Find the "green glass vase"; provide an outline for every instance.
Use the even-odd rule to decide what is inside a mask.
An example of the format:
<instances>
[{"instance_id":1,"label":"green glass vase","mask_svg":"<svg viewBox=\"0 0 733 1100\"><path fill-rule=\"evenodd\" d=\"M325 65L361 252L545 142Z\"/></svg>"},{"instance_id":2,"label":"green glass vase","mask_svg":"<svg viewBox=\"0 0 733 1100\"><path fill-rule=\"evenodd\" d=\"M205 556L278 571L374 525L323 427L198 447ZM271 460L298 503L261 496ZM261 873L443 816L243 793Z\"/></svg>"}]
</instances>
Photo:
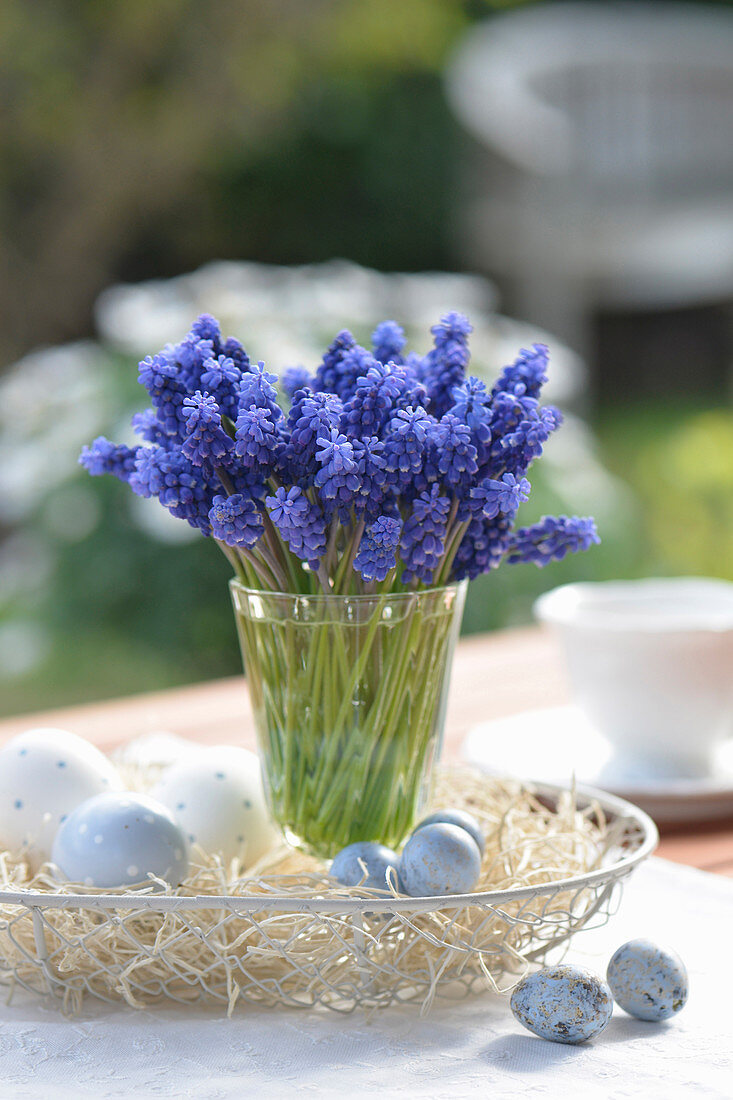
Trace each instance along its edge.
<instances>
[{"instance_id":1,"label":"green glass vase","mask_svg":"<svg viewBox=\"0 0 733 1100\"><path fill-rule=\"evenodd\" d=\"M428 796L433 764L440 752L451 663L465 600L465 583L410 593L352 596L322 595L308 596L251 590L234 579L230 586L254 714L265 787L271 814L292 843L326 859L354 840L374 840L396 847L414 824Z\"/></svg>"}]
</instances>

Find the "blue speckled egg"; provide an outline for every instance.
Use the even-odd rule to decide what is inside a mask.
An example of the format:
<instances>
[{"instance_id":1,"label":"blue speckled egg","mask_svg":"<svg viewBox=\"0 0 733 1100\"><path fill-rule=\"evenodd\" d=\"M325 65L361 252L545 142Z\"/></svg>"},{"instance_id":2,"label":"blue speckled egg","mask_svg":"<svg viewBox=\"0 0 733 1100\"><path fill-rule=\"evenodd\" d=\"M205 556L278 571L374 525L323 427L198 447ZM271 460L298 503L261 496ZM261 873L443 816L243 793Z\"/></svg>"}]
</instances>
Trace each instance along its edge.
<instances>
[{"instance_id":1,"label":"blue speckled egg","mask_svg":"<svg viewBox=\"0 0 733 1100\"><path fill-rule=\"evenodd\" d=\"M603 1031L612 1016L613 1002L610 989L603 979L583 968L571 965L560 965L552 967L546 967L525 976L515 988L511 996L510 1007L517 1021L542 1039L565 1044L578 1044L594 1038Z\"/></svg>"},{"instance_id":2,"label":"blue speckled egg","mask_svg":"<svg viewBox=\"0 0 733 1100\"><path fill-rule=\"evenodd\" d=\"M387 873L390 868L394 871L389 877L396 889L400 889L397 867L399 862L397 854L387 846L374 842L355 842L341 850L333 859L330 869L330 875L343 885L351 887L361 885L369 888L389 890L387 883ZM368 875L364 880L364 869L360 864L360 860L366 869Z\"/></svg>"},{"instance_id":3,"label":"blue speckled egg","mask_svg":"<svg viewBox=\"0 0 733 1100\"><path fill-rule=\"evenodd\" d=\"M684 964L675 952L661 947L646 939L636 939L628 942L619 947L610 960L607 971L607 979L615 1000L626 1012L642 1020L655 1021L666 1019L679 1012L686 1002L689 991L688 975Z\"/></svg>"},{"instance_id":4,"label":"blue speckled egg","mask_svg":"<svg viewBox=\"0 0 733 1100\"><path fill-rule=\"evenodd\" d=\"M185 877L188 866L185 836L167 808L148 796L123 791L100 794L85 801L70 814L57 832L53 846L52 861L68 880L100 888L122 888L147 881L147 875L151 873L175 886Z\"/></svg>"},{"instance_id":5,"label":"blue speckled egg","mask_svg":"<svg viewBox=\"0 0 733 1100\"><path fill-rule=\"evenodd\" d=\"M407 893L414 897L439 896L472 892L480 876L481 858L477 844L466 830L454 824L434 823L422 826L410 837L402 853L399 868L400 878Z\"/></svg>"},{"instance_id":6,"label":"blue speckled egg","mask_svg":"<svg viewBox=\"0 0 733 1100\"><path fill-rule=\"evenodd\" d=\"M461 827L473 837L482 855L485 847L485 838L478 822L475 817L466 811L459 810L444 809L435 812L423 819L415 828L414 833L428 824L443 823L451 824Z\"/></svg>"}]
</instances>

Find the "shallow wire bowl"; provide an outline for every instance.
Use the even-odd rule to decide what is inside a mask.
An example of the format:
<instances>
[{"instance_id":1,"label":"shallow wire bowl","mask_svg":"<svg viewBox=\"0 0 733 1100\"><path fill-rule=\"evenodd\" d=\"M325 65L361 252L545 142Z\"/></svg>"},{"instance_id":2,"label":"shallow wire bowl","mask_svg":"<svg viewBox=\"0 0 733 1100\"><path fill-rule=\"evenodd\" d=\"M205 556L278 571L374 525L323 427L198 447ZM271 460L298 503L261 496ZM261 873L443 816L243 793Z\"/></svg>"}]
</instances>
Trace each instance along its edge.
<instances>
[{"instance_id":1,"label":"shallow wire bowl","mask_svg":"<svg viewBox=\"0 0 733 1100\"><path fill-rule=\"evenodd\" d=\"M231 1012L237 1003L307 1007L322 1005L342 1011L420 1000L425 1011L436 996L460 997L480 988L510 989L531 963L543 961L552 949L565 947L578 930L604 925L616 908L623 881L654 849L659 837L649 816L622 799L586 788L574 792L575 807L603 821L607 839L598 869L536 885L445 897L413 898L328 889L321 875L274 875L257 879L256 892L248 894L63 893L17 888L0 889L0 980L12 993L16 985L57 1001L66 1012L79 1011L85 993L109 1002L124 1001L137 1007L166 999L183 1003L219 1002ZM537 784L529 788L540 806L555 810L569 794L564 788Z\"/></svg>"}]
</instances>

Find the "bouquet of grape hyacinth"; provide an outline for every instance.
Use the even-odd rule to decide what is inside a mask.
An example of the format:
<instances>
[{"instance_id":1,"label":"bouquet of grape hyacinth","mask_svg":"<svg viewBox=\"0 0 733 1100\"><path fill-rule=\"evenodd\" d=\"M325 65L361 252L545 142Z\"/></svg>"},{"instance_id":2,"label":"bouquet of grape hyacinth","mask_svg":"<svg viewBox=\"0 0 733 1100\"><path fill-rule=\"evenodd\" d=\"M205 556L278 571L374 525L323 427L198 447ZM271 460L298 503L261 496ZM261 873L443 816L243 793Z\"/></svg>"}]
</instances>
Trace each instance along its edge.
<instances>
[{"instance_id":1,"label":"bouquet of grape hyacinth","mask_svg":"<svg viewBox=\"0 0 733 1100\"><path fill-rule=\"evenodd\" d=\"M538 401L548 362L547 348L536 344L503 370L491 389L468 373L470 324L464 316L450 312L432 328L433 344L425 355L406 351L403 330L391 320L377 326L369 352L346 330L338 334L313 372L292 366L278 379L231 337L223 340L218 323L209 315L199 316L187 338L140 363L140 378L153 406L132 419L142 444L132 447L97 438L79 459L92 475L111 473L213 539L230 560L237 580L233 592L273 812L286 828L322 852L353 839L399 840L417 809L441 714L456 605L456 583L507 563L546 563L599 541L591 518L547 517L530 526L516 527L517 508L530 497L527 471L562 418L557 410ZM390 797L387 787L397 784L400 798Z\"/></svg>"}]
</instances>

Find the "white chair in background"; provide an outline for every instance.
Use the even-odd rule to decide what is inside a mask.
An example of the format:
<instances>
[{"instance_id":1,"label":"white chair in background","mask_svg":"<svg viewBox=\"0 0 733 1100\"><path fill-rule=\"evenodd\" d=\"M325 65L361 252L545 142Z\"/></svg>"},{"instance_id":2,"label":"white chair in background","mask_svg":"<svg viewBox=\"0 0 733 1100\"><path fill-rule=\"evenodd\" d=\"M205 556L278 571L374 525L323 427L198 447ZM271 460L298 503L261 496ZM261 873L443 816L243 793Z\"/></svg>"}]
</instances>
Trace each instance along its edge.
<instances>
[{"instance_id":1,"label":"white chair in background","mask_svg":"<svg viewBox=\"0 0 733 1100\"><path fill-rule=\"evenodd\" d=\"M589 354L588 323L595 309L669 309L727 300L733 292L733 11L668 3L591 4L578 2L536 7L493 18L473 28L459 46L446 72L447 96L460 122L480 143L467 172L459 216L463 258L476 269L492 272L512 290L515 312L557 333L583 354Z\"/></svg>"}]
</instances>

